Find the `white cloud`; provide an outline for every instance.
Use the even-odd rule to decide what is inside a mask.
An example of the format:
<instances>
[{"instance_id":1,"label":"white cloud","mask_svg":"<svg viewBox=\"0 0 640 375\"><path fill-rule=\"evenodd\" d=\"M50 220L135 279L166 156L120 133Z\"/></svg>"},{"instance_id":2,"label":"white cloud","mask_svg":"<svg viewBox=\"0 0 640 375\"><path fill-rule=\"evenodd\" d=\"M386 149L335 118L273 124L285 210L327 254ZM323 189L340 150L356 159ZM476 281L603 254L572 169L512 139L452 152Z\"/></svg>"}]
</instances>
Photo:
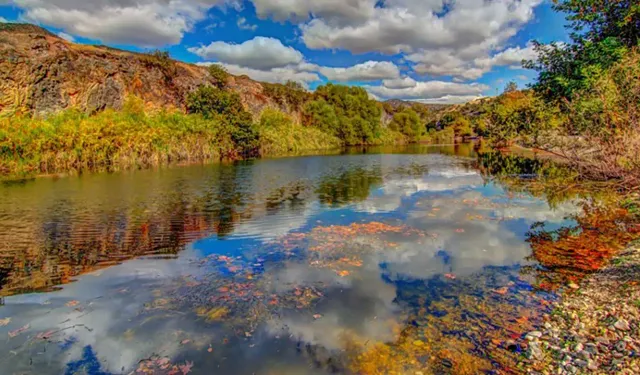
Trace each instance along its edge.
<instances>
[{"instance_id":1,"label":"white cloud","mask_svg":"<svg viewBox=\"0 0 640 375\"><path fill-rule=\"evenodd\" d=\"M319 72L330 80L342 82L355 81L372 81L386 79L400 78L400 72L397 66L391 62L383 61L368 61L351 67L343 68L320 67Z\"/></svg>"},{"instance_id":2,"label":"white cloud","mask_svg":"<svg viewBox=\"0 0 640 375\"><path fill-rule=\"evenodd\" d=\"M507 61L520 64L516 59L521 53L530 56L528 48L512 48L504 50L506 44L522 26L533 19L534 9L544 0L459 0L455 1L431 0L334 0L322 1L300 0L252 0L260 17L272 16L280 20L289 20L300 23L301 38L308 47L314 49L342 49L357 53L367 53L375 51L390 54L409 53L408 60L418 64L415 68L418 73L439 76L451 76L471 80L479 78L496 66L507 65Z\"/></svg>"},{"instance_id":3,"label":"white cloud","mask_svg":"<svg viewBox=\"0 0 640 375\"><path fill-rule=\"evenodd\" d=\"M383 85L377 86L364 86L368 91L384 99L395 99L418 100L438 99L443 97L450 96L473 98L481 96L483 91L490 89L486 85L474 83L470 84L440 81L422 81L416 83L415 87L395 88L387 87Z\"/></svg>"},{"instance_id":4,"label":"white cloud","mask_svg":"<svg viewBox=\"0 0 640 375\"><path fill-rule=\"evenodd\" d=\"M237 25L239 29L244 30L256 31L258 26L253 24L249 24L246 19L247 18L241 17L240 17L237 22Z\"/></svg>"},{"instance_id":5,"label":"white cloud","mask_svg":"<svg viewBox=\"0 0 640 375\"><path fill-rule=\"evenodd\" d=\"M0 23L8 23L9 21L3 17L0 17Z\"/></svg>"},{"instance_id":6,"label":"white cloud","mask_svg":"<svg viewBox=\"0 0 640 375\"><path fill-rule=\"evenodd\" d=\"M295 65L265 70L260 70L232 64L226 64L222 64L226 68L229 73L236 75L246 75L257 81L273 83L284 83L288 81L294 81L305 85L312 82L319 81L320 77L315 73L306 71ZM206 66L212 63L201 63L198 65Z\"/></svg>"},{"instance_id":7,"label":"white cloud","mask_svg":"<svg viewBox=\"0 0 640 375\"><path fill-rule=\"evenodd\" d=\"M275 0L251 0L255 7L257 15L263 18L269 17L281 21L285 20L304 21L314 17L326 19L332 22L341 22L344 24L366 20L373 15L376 0Z\"/></svg>"},{"instance_id":8,"label":"white cloud","mask_svg":"<svg viewBox=\"0 0 640 375\"><path fill-rule=\"evenodd\" d=\"M414 53L407 56L408 60L418 63L413 69L420 74L429 74L437 76L452 76L469 80L478 79L497 66L515 66L520 69L522 60L536 59L537 55L531 43L524 47L517 46L506 49L491 55L487 49L480 48L476 47L460 51L455 51L450 49L446 50L427 51L419 53ZM470 59L470 57L479 55L483 57Z\"/></svg>"},{"instance_id":9,"label":"white cloud","mask_svg":"<svg viewBox=\"0 0 640 375\"><path fill-rule=\"evenodd\" d=\"M64 32L60 32L56 35L59 36L61 38L66 40L70 42L75 42L75 38L71 35L68 34Z\"/></svg>"},{"instance_id":10,"label":"white cloud","mask_svg":"<svg viewBox=\"0 0 640 375\"><path fill-rule=\"evenodd\" d=\"M416 87L417 83L413 78L409 77L403 77L405 78L389 79L383 81L383 86L390 89L402 89Z\"/></svg>"},{"instance_id":11,"label":"white cloud","mask_svg":"<svg viewBox=\"0 0 640 375\"><path fill-rule=\"evenodd\" d=\"M252 69L267 70L285 67L292 64L302 63L304 56L294 48L283 45L278 39L262 37L257 37L240 44L232 44L224 42L214 42L206 46L188 48L190 52L194 53L203 58L211 60L216 60L226 64L241 66Z\"/></svg>"},{"instance_id":12,"label":"white cloud","mask_svg":"<svg viewBox=\"0 0 640 375\"><path fill-rule=\"evenodd\" d=\"M411 52L430 49L447 48L458 50L483 43L488 40L494 40L497 34L502 37L513 35L515 28L531 20L533 16L533 8L539 4L542 0L506 0L496 1L474 0L460 0L448 3L449 8L446 13L441 14L443 1L386 0L383 7L375 7L375 2L368 2L368 18L363 22L352 22L346 25L338 24L324 17L317 17L302 25L303 39L309 48L342 48L358 53L377 51L388 53Z\"/></svg>"},{"instance_id":13,"label":"white cloud","mask_svg":"<svg viewBox=\"0 0 640 375\"><path fill-rule=\"evenodd\" d=\"M532 60L537 58L537 54L534 49L533 44L529 43L525 48L517 47L509 48L496 54L489 58L481 58L474 61L475 65L486 69L490 69L494 66L506 66L521 65L522 60Z\"/></svg>"},{"instance_id":14,"label":"white cloud","mask_svg":"<svg viewBox=\"0 0 640 375\"><path fill-rule=\"evenodd\" d=\"M225 4L223 0L101 0L88 2L83 0L11 0L24 10L23 19L33 22L45 24L63 29L65 33L96 39L109 43L127 44L145 47L156 47L177 44L181 41L184 33L191 31L194 25L205 18L207 12L212 6ZM237 6L238 2L227 2L233 6Z\"/></svg>"}]
</instances>

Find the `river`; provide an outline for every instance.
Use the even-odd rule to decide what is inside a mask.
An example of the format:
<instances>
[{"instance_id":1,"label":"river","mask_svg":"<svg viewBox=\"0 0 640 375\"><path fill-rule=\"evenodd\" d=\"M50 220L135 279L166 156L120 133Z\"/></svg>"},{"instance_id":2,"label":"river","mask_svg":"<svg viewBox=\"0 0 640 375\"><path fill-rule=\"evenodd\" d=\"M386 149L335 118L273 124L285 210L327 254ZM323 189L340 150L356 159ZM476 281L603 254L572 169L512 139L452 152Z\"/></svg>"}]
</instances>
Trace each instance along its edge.
<instances>
[{"instance_id":1,"label":"river","mask_svg":"<svg viewBox=\"0 0 640 375\"><path fill-rule=\"evenodd\" d=\"M473 144L450 146L415 146L400 148L352 150L341 154L255 160L224 164L177 166L158 169L5 182L0 185L0 363L3 374L275 374L386 373L431 374L509 373L515 369L522 350L517 340L534 329L557 296L557 288L548 287L548 261L535 228L543 227L546 234L581 224L577 217L585 210L585 197L557 199L492 176L493 170L482 164ZM535 182L536 171L517 168L508 178Z\"/></svg>"}]
</instances>

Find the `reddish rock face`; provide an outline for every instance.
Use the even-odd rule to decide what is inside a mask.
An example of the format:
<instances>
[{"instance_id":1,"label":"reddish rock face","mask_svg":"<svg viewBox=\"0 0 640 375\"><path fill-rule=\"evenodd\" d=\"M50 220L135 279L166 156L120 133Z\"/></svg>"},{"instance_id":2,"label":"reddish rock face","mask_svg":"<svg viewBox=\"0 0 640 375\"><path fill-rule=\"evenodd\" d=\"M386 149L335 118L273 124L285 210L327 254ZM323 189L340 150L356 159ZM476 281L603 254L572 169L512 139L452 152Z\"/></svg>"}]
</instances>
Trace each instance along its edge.
<instances>
[{"instance_id":1,"label":"reddish rock face","mask_svg":"<svg viewBox=\"0 0 640 375\"><path fill-rule=\"evenodd\" d=\"M81 45L68 42L37 26L25 24L1 24L0 29L0 115L28 113L41 115L55 112L72 107L91 113L109 108L119 109L128 95L134 95L143 99L149 109L170 108L185 110L185 96L200 85L211 83L207 68L170 60L166 60L150 55L119 50L104 46ZM240 94L244 104L252 113L257 114L266 106L277 106L263 92L262 84L245 77L231 77L228 83L229 87Z\"/></svg>"}]
</instances>

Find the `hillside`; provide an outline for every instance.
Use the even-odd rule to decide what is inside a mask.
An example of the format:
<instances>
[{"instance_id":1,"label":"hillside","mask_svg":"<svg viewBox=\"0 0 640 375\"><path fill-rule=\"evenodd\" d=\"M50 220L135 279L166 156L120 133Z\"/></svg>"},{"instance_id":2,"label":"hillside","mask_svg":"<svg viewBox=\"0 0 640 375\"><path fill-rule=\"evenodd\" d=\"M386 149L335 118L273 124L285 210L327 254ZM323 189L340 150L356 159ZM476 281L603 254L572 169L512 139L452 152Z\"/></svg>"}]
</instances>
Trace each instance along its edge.
<instances>
[{"instance_id":1,"label":"hillside","mask_svg":"<svg viewBox=\"0 0 640 375\"><path fill-rule=\"evenodd\" d=\"M210 79L206 68L171 60L162 56L129 52L108 47L73 44L37 26L28 24L0 24L0 116L21 113L46 114L73 107L92 113L108 108L120 109L127 95L131 94L142 98L148 108L184 108L186 94L200 85L207 83ZM243 103L251 112L256 113L273 102L263 94L263 85L246 77L235 77L231 76L227 86L240 94Z\"/></svg>"}]
</instances>

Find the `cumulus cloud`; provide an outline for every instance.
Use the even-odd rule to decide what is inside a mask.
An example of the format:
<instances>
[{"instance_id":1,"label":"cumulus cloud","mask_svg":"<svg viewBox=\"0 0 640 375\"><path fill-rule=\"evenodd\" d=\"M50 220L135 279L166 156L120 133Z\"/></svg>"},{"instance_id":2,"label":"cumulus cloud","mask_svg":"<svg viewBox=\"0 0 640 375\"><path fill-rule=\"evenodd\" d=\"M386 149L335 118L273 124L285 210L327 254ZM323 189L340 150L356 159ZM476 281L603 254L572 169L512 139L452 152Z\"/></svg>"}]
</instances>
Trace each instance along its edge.
<instances>
[{"instance_id":1,"label":"cumulus cloud","mask_svg":"<svg viewBox=\"0 0 640 375\"><path fill-rule=\"evenodd\" d=\"M385 79L392 79L400 77L400 72L397 66L391 62L383 61L368 61L351 67L343 68L320 67L319 72L330 80L342 82L355 81L373 81Z\"/></svg>"},{"instance_id":2,"label":"cumulus cloud","mask_svg":"<svg viewBox=\"0 0 640 375\"><path fill-rule=\"evenodd\" d=\"M45 24L63 29L66 33L99 40L109 43L128 44L146 47L157 47L178 44L186 32L191 31L194 25L205 18L208 10L214 6L225 4L223 0L107 0L102 0L89 2L80 0L12 0L16 5L24 9L23 17L29 21ZM226 3L237 6L237 1Z\"/></svg>"},{"instance_id":3,"label":"cumulus cloud","mask_svg":"<svg viewBox=\"0 0 640 375\"><path fill-rule=\"evenodd\" d=\"M324 17L317 17L301 26L304 42L311 48L338 48L345 49L358 53L377 51L388 53L411 52L421 50L447 48L458 50L483 43L487 40L492 40L496 35L505 36L513 35L518 26L532 20L534 7L541 3L541 0L505 0L501 1L463 0L448 3L448 10L443 13L443 1L386 0L383 7L376 7L375 2L368 2L367 19L362 22L352 22L347 25L342 25Z\"/></svg>"},{"instance_id":4,"label":"cumulus cloud","mask_svg":"<svg viewBox=\"0 0 640 375\"><path fill-rule=\"evenodd\" d=\"M375 5L378 0L325 0L321 1L313 0L252 0L258 15L263 18L271 17L276 20L282 21L287 20L300 21L304 21L313 17L325 19L332 23L347 24L366 20L373 15Z\"/></svg>"},{"instance_id":5,"label":"cumulus cloud","mask_svg":"<svg viewBox=\"0 0 640 375\"><path fill-rule=\"evenodd\" d=\"M469 84L452 82L438 81L422 81L417 83L414 87L392 88L383 85L375 86L364 86L368 91L379 97L386 99L405 99L412 100L420 99L424 100L429 99L436 99L448 96L461 96L476 97L481 96L483 91L489 89L487 85L473 83Z\"/></svg>"},{"instance_id":6,"label":"cumulus cloud","mask_svg":"<svg viewBox=\"0 0 640 375\"><path fill-rule=\"evenodd\" d=\"M520 65L523 60L532 60L537 58L537 54L532 44L530 42L525 48L517 47L509 48L488 58L479 58L474 61L475 65L486 69L490 69L494 66L507 66Z\"/></svg>"},{"instance_id":7,"label":"cumulus cloud","mask_svg":"<svg viewBox=\"0 0 640 375\"><path fill-rule=\"evenodd\" d=\"M205 46L189 48L188 50L205 59L214 60L227 64L240 66L251 69L266 70L277 68L282 68L292 64L302 63L304 56L294 48L283 45L281 41L275 38L257 37L240 44L234 44L218 41Z\"/></svg>"},{"instance_id":8,"label":"cumulus cloud","mask_svg":"<svg viewBox=\"0 0 640 375\"><path fill-rule=\"evenodd\" d=\"M418 64L415 68L418 73L439 76L451 76L471 80L479 78L496 66L506 65L508 60L519 64L520 60L515 60L521 55L530 58L529 47L503 50L509 39L514 36L523 25L532 20L535 9L543 0L508 0L496 1L474 0L459 0L451 3L440 0L387 0L383 1L367 0L331 0L327 1L295 0L270 1L266 0L252 0L259 16L298 22L303 42L311 49L342 49L357 53L379 52L389 54L410 53L408 60Z\"/></svg>"},{"instance_id":9,"label":"cumulus cloud","mask_svg":"<svg viewBox=\"0 0 640 375\"><path fill-rule=\"evenodd\" d=\"M276 83L284 83L288 81L294 81L305 85L312 82L319 81L320 77L315 73L303 70L298 66L295 65L264 70L255 69L232 64L226 64L222 64L231 74L238 75L246 75L255 80L263 82ZM201 63L198 65L207 66L213 64L211 63Z\"/></svg>"},{"instance_id":10,"label":"cumulus cloud","mask_svg":"<svg viewBox=\"0 0 640 375\"><path fill-rule=\"evenodd\" d=\"M413 78L409 77L402 77L404 78L390 79L383 80L383 86L390 89L402 89L416 87L417 83Z\"/></svg>"}]
</instances>

